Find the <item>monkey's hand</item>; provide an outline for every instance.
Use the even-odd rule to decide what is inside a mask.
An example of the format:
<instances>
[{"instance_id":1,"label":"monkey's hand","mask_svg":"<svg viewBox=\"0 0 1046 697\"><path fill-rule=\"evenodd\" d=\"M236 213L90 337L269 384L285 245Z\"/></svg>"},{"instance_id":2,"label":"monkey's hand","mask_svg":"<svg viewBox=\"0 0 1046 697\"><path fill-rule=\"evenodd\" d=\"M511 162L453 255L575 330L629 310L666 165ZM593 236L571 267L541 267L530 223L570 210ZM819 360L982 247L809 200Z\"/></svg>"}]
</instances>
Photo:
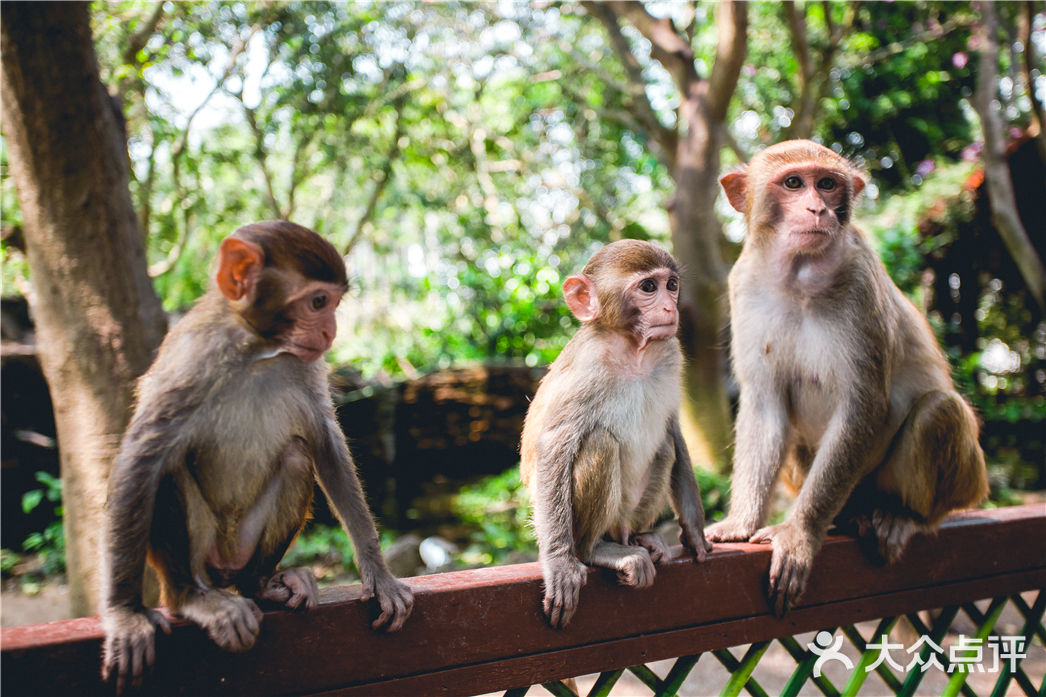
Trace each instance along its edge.
<instances>
[{"instance_id":1,"label":"monkey's hand","mask_svg":"<svg viewBox=\"0 0 1046 697\"><path fill-rule=\"evenodd\" d=\"M131 689L136 690L140 687L144 673L155 663L155 631L158 626L165 634L171 634L171 627L166 617L156 610L135 611L127 608L111 608L103 614L102 625L105 632L104 653L101 675L107 683L115 674L117 695L122 694L129 680Z\"/></svg>"},{"instance_id":2,"label":"monkey's hand","mask_svg":"<svg viewBox=\"0 0 1046 697\"><path fill-rule=\"evenodd\" d=\"M413 592L410 587L386 572L380 576L364 579L361 600L365 602L376 597L381 609L381 614L372 624L372 630L386 629L389 633L399 631L413 610L414 600Z\"/></svg>"},{"instance_id":3,"label":"monkey's hand","mask_svg":"<svg viewBox=\"0 0 1046 697\"><path fill-rule=\"evenodd\" d=\"M796 604L806 587L818 545L816 539L798 525L790 521L761 529L751 537L750 542L761 543L771 542L773 548L769 575L768 598L772 610L777 617L781 617Z\"/></svg>"},{"instance_id":4,"label":"monkey's hand","mask_svg":"<svg viewBox=\"0 0 1046 697\"><path fill-rule=\"evenodd\" d=\"M732 518L728 515L726 518L708 527L705 531L705 535L708 540L715 542L728 542L749 541L752 536L757 533L758 525L752 524L736 519Z\"/></svg>"},{"instance_id":5,"label":"monkey's hand","mask_svg":"<svg viewBox=\"0 0 1046 697\"><path fill-rule=\"evenodd\" d=\"M699 525L695 526L679 520L681 529L679 538L681 544L690 551L696 562L702 562L712 550L712 544L706 537L703 526Z\"/></svg>"},{"instance_id":6,"label":"monkey's hand","mask_svg":"<svg viewBox=\"0 0 1046 697\"><path fill-rule=\"evenodd\" d=\"M294 568L280 571L268 579L256 596L260 600L265 601L294 610L298 608L311 609L317 605L318 587L314 576L310 570L303 568Z\"/></svg>"},{"instance_id":7,"label":"monkey's hand","mask_svg":"<svg viewBox=\"0 0 1046 697\"><path fill-rule=\"evenodd\" d=\"M561 629L568 625L573 617L577 607L581 588L587 582L587 567L571 554L543 559L543 572L545 587L543 608L551 626L556 629Z\"/></svg>"}]
</instances>

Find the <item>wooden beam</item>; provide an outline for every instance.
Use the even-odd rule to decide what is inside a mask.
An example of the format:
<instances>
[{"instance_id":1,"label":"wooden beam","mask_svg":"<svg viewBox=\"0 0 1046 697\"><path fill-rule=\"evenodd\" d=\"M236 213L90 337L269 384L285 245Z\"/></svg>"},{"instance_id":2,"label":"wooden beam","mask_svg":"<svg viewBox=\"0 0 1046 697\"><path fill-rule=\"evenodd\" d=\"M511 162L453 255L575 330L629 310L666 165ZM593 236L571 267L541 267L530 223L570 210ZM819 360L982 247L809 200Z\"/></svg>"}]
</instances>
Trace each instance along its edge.
<instances>
[{"instance_id":1,"label":"wooden beam","mask_svg":"<svg viewBox=\"0 0 1046 697\"><path fill-rule=\"evenodd\" d=\"M159 636L157 665L144 691L175 695L262 695L273 694L378 695L428 694L467 695L567 677L945 605L1046 587L1046 562L1041 545L1046 536L1046 506L1034 505L954 515L936 535L916 537L902 562L888 569L872 565L851 538L830 537L816 560L809 589L800 605L780 621L770 614L764 591L770 555L767 545L723 544L700 566L679 555L659 567L657 582L647 590L622 589L600 571L591 570L573 624L562 632L548 628L541 613L541 576L537 563L449 573L409 579L417 597L414 614L399 634L376 634L367 629L375 609L359 602L359 586L324 589L319 607L308 613L267 612L257 646L246 654L223 654L195 627L179 621L172 637ZM108 691L98 678L102 634L96 618L4 629L0 635L0 688L7 694L96 694Z\"/></svg>"}]
</instances>

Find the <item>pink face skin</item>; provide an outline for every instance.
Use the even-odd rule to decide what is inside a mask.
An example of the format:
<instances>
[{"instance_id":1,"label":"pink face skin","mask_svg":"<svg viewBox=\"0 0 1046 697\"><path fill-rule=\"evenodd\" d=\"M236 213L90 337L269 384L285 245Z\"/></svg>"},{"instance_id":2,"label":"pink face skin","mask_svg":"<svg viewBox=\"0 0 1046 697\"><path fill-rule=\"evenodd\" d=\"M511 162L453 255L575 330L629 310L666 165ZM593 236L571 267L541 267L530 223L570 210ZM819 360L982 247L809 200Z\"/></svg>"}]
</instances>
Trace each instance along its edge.
<instances>
[{"instance_id":1,"label":"pink face skin","mask_svg":"<svg viewBox=\"0 0 1046 697\"><path fill-rule=\"evenodd\" d=\"M780 240L793 252L801 254L817 254L827 247L842 226L837 213L847 204L846 177L837 171L814 164L800 165L786 168L771 182L769 194L778 202L782 217L778 228L784 237Z\"/></svg>"},{"instance_id":2,"label":"pink face skin","mask_svg":"<svg viewBox=\"0 0 1046 697\"><path fill-rule=\"evenodd\" d=\"M288 299L288 313L294 320L293 328L283 337L282 350L294 355L304 362L312 362L321 358L331 346L337 331L335 312L346 290L343 286L322 282L315 281L307 283L301 291Z\"/></svg>"},{"instance_id":3,"label":"pink face skin","mask_svg":"<svg viewBox=\"0 0 1046 697\"><path fill-rule=\"evenodd\" d=\"M650 272L644 272L634 275L625 285L626 302L634 308L638 315L633 326L640 350L650 342L670 339L676 335L678 323L679 276L667 268L660 268Z\"/></svg>"}]
</instances>

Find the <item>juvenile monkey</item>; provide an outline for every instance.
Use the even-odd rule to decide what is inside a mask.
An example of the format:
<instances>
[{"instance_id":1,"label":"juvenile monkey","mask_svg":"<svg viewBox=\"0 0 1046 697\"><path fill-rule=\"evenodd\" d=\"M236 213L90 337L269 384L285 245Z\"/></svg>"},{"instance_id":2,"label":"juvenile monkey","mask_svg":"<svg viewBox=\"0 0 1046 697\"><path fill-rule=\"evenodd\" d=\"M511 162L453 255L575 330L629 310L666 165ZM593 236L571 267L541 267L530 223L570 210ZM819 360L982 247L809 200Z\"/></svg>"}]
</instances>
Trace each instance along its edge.
<instances>
[{"instance_id":1,"label":"juvenile monkey","mask_svg":"<svg viewBox=\"0 0 1046 697\"><path fill-rule=\"evenodd\" d=\"M107 508L106 594L102 619L106 635L102 673L105 680L115 676L117 692L140 684L144 671L154 662L155 627L170 633L169 623L158 611L142 606L142 579L146 558L159 571L164 604L174 613L199 624L220 647L244 652L255 644L263 617L256 601L292 609L316 606L317 584L309 569L277 569L277 564L306 521L316 477L352 539L366 599L377 597L381 611L372 628L399 630L413 608L412 591L388 572L345 439L334 416L323 358L336 333L335 310L347 288L345 264L333 246L311 230L283 221L247 225L222 242L215 285L167 335L150 370L139 381L136 410L112 467Z\"/></svg>"},{"instance_id":2,"label":"juvenile monkey","mask_svg":"<svg viewBox=\"0 0 1046 697\"><path fill-rule=\"evenodd\" d=\"M563 285L567 305L583 324L545 375L527 412L521 446L521 477L530 490L545 587L543 606L552 627L562 628L572 620L586 576L585 563L613 569L622 585L647 588L654 582L655 564L669 553L659 535L649 530L670 500L682 529L681 541L700 562L711 548L703 533L704 515L698 487L677 419L681 388L682 353L676 336L678 320L679 269L671 255L652 243L624 239L608 245L593 256L580 274L568 277Z\"/></svg>"},{"instance_id":3,"label":"juvenile monkey","mask_svg":"<svg viewBox=\"0 0 1046 697\"><path fill-rule=\"evenodd\" d=\"M833 520L857 533L875 557L890 564L899 558L914 533L931 530L948 511L978 503L987 493L987 477L975 413L953 387L948 364L926 320L901 293L862 234L850 224L855 199L865 187L865 179L845 158L811 141L789 141L766 148L742 171L725 174L720 181L731 205L745 215L748 229L742 252L729 277L733 368L740 386L731 506L727 517L707 530L710 540L768 542L773 546L768 598L779 617L795 604L806 586L813 561ZM785 522L764 528L772 491L779 475L799 494Z\"/></svg>"}]
</instances>

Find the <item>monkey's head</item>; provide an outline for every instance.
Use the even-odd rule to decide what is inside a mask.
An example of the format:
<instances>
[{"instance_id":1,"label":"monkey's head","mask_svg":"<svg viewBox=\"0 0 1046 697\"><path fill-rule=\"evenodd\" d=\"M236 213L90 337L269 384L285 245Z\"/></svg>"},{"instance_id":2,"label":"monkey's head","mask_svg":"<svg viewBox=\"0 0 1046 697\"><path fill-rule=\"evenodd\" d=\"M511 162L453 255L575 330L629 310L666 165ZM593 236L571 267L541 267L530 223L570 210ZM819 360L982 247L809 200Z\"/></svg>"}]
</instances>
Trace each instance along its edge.
<instances>
[{"instance_id":1,"label":"monkey's head","mask_svg":"<svg viewBox=\"0 0 1046 697\"><path fill-rule=\"evenodd\" d=\"M808 140L792 140L773 145L758 153L744 169L723 175L720 182L732 207L746 216L749 243L759 245L773 245L791 254L816 254L824 251L849 224L854 201L866 185L863 175L847 160L830 149Z\"/></svg>"},{"instance_id":2,"label":"monkey's head","mask_svg":"<svg viewBox=\"0 0 1046 697\"><path fill-rule=\"evenodd\" d=\"M641 348L651 341L667 340L675 337L678 325L678 305L680 278L678 264L670 254L656 244L635 240L621 240L605 246L591 258L581 273L571 276L564 281L563 288L566 301L572 313L583 323L591 323L599 329L625 334Z\"/></svg>"},{"instance_id":3,"label":"monkey's head","mask_svg":"<svg viewBox=\"0 0 1046 697\"><path fill-rule=\"evenodd\" d=\"M318 360L330 347L336 334L335 311L348 286L344 261L333 245L311 230L286 221L270 221L243 226L221 243L216 283L231 309L246 325L273 349L290 353L307 362Z\"/></svg>"}]
</instances>

